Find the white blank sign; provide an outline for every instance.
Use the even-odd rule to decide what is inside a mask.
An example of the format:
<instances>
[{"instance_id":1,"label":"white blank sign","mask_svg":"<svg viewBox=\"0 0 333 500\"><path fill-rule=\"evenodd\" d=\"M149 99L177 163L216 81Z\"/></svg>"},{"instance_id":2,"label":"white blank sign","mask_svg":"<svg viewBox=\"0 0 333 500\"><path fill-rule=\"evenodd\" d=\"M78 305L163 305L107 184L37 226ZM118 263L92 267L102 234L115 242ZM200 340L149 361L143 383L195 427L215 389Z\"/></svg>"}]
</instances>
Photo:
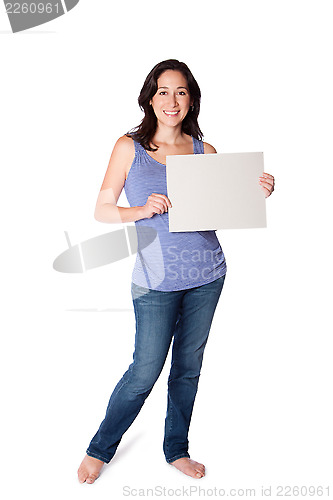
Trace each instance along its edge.
<instances>
[{"instance_id":1,"label":"white blank sign","mask_svg":"<svg viewBox=\"0 0 333 500\"><path fill-rule=\"evenodd\" d=\"M173 206L169 210L169 231L173 232L227 229L258 228L266 227L265 195L259 183L259 178L264 172L263 152L253 152L251 153L239 153L176 155L167 156L166 161L167 186L168 196Z\"/></svg>"}]
</instances>

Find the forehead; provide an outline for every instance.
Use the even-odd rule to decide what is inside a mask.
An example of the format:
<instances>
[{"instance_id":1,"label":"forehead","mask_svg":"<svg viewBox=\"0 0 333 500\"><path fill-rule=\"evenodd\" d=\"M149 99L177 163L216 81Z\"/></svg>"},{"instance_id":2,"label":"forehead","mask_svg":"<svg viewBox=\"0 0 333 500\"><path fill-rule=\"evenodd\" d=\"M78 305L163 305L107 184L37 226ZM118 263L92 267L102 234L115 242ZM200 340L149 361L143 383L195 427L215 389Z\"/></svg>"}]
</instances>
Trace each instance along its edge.
<instances>
[{"instance_id":1,"label":"forehead","mask_svg":"<svg viewBox=\"0 0 333 500\"><path fill-rule=\"evenodd\" d=\"M173 87L171 86L177 87L179 86L188 87L187 79L185 77L180 71L174 70L165 70L160 76L157 81L158 87L162 86Z\"/></svg>"}]
</instances>

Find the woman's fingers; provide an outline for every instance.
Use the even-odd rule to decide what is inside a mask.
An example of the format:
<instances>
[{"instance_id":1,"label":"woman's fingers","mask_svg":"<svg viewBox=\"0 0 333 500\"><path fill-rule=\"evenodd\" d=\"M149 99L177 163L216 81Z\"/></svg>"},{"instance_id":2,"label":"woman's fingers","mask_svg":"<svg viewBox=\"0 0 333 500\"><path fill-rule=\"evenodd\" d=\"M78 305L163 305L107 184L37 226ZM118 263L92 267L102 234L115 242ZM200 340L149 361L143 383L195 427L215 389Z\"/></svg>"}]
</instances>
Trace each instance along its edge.
<instances>
[{"instance_id":1,"label":"woman's fingers","mask_svg":"<svg viewBox=\"0 0 333 500\"><path fill-rule=\"evenodd\" d=\"M164 195L157 193L153 193L148 197L145 207L146 205L146 216L149 218L153 216L155 214L162 214L167 211L169 206L171 206L171 205L170 201L166 195Z\"/></svg>"},{"instance_id":2,"label":"woman's fingers","mask_svg":"<svg viewBox=\"0 0 333 500\"><path fill-rule=\"evenodd\" d=\"M155 193L153 193L149 198L150 201L153 207L158 209L158 213L163 213L169 209L167 208L172 206L170 201L167 196Z\"/></svg>"},{"instance_id":3,"label":"woman's fingers","mask_svg":"<svg viewBox=\"0 0 333 500\"><path fill-rule=\"evenodd\" d=\"M171 207L172 205L168 197L165 195L154 193L152 193L152 196L158 197L165 201L165 202L167 205L167 206Z\"/></svg>"},{"instance_id":4,"label":"woman's fingers","mask_svg":"<svg viewBox=\"0 0 333 500\"><path fill-rule=\"evenodd\" d=\"M265 187L262 183L261 186L265 194L265 196L266 198L271 195L272 192L271 189L266 186Z\"/></svg>"},{"instance_id":5,"label":"woman's fingers","mask_svg":"<svg viewBox=\"0 0 333 500\"><path fill-rule=\"evenodd\" d=\"M151 208L155 211L155 212L160 214L165 212L167 210L167 206L162 202L159 201L155 199L151 199L149 203Z\"/></svg>"},{"instance_id":6,"label":"woman's fingers","mask_svg":"<svg viewBox=\"0 0 333 500\"><path fill-rule=\"evenodd\" d=\"M270 196L274 190L275 181L273 176L270 174L264 172L262 176L260 177L259 178L259 182L261 186L262 187L266 197Z\"/></svg>"},{"instance_id":7,"label":"woman's fingers","mask_svg":"<svg viewBox=\"0 0 333 500\"><path fill-rule=\"evenodd\" d=\"M155 214L156 213L161 214L165 212L167 210L165 206L161 203L155 202L151 202L151 207Z\"/></svg>"}]
</instances>

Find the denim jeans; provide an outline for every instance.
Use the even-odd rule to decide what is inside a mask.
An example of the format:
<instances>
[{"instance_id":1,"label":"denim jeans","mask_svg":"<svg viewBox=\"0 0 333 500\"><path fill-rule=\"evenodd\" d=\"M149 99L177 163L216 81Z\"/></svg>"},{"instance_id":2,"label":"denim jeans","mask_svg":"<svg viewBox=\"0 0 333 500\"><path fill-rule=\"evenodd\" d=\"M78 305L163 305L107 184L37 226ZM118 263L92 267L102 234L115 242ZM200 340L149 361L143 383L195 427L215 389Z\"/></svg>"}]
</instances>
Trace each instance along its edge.
<instances>
[{"instance_id":1,"label":"denim jeans","mask_svg":"<svg viewBox=\"0 0 333 500\"><path fill-rule=\"evenodd\" d=\"M223 287L225 276L222 277L210 283L190 289L167 292L153 290L132 284L132 294L136 323L135 347L132 363L116 386L110 398L105 417L86 451L88 455L108 463L114 455L123 435L135 419L161 372L173 338L171 369L168 380L168 399L163 448L166 460L168 464L182 457L189 457L188 448L188 432L201 369L204 350L217 304Z\"/></svg>"}]
</instances>

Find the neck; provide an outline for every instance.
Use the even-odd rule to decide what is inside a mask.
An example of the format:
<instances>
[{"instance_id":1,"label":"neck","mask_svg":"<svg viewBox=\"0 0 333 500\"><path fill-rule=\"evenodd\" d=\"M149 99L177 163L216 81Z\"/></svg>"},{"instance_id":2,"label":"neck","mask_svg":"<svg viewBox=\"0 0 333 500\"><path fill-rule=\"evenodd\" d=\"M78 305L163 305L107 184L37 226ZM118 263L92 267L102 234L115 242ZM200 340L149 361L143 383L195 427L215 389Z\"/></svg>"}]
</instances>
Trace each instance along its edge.
<instances>
[{"instance_id":1,"label":"neck","mask_svg":"<svg viewBox=\"0 0 333 500\"><path fill-rule=\"evenodd\" d=\"M158 145L158 143L162 143L170 145L174 145L179 143L183 141L184 135L181 130L181 124L176 127L169 127L162 124L157 124L157 128L152 141L153 142Z\"/></svg>"}]
</instances>

